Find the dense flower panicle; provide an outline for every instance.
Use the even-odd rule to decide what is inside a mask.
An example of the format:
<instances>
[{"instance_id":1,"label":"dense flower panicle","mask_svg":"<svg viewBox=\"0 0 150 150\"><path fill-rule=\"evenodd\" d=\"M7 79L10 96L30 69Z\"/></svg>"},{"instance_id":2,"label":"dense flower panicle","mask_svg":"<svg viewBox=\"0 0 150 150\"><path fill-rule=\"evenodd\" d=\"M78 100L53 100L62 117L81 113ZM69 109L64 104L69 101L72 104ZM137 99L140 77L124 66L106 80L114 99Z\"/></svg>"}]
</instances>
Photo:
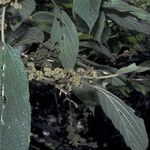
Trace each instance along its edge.
<instances>
[{"instance_id":1,"label":"dense flower panicle","mask_svg":"<svg viewBox=\"0 0 150 150\"><path fill-rule=\"evenodd\" d=\"M33 62L29 62L28 64L27 62L28 73L28 77L29 81L33 80L37 80L39 81L43 80L48 79L54 83L55 84L56 84L61 88L63 88L69 91L73 90L72 89L72 87L78 87L82 85L81 79L81 75L76 72L72 70L68 70L61 68L57 67L53 69L48 67L44 67L43 69L39 70L37 70Z\"/></svg>"}]
</instances>

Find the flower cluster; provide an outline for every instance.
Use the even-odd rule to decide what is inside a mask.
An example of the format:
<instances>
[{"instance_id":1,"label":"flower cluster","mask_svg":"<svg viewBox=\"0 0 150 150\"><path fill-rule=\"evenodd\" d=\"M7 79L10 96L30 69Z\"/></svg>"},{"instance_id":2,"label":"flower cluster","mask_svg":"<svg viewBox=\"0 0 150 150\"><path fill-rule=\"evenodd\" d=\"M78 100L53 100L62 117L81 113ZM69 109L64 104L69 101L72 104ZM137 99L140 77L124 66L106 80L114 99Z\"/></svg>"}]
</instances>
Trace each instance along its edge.
<instances>
[{"instance_id":1,"label":"flower cluster","mask_svg":"<svg viewBox=\"0 0 150 150\"><path fill-rule=\"evenodd\" d=\"M7 4L11 2L11 0L0 0L0 5L4 5Z\"/></svg>"},{"instance_id":2,"label":"flower cluster","mask_svg":"<svg viewBox=\"0 0 150 150\"><path fill-rule=\"evenodd\" d=\"M17 1L19 0L0 0L0 5L5 5L10 3L10 6L14 7L16 9L21 9L22 7L22 5Z\"/></svg>"},{"instance_id":3,"label":"flower cluster","mask_svg":"<svg viewBox=\"0 0 150 150\"><path fill-rule=\"evenodd\" d=\"M24 57L23 60L25 64L32 60L34 63L36 67L40 67L44 68L42 67L47 67L51 68L53 65L54 64L58 64L57 60L59 59L55 57L59 57L58 56L55 51L56 50L50 50L50 51L46 48L41 45L40 45L35 52L31 52L28 56L29 57Z\"/></svg>"},{"instance_id":4,"label":"flower cluster","mask_svg":"<svg viewBox=\"0 0 150 150\"><path fill-rule=\"evenodd\" d=\"M18 1L18 0L13 1L15 2L11 1L10 5L16 9L21 9L22 7L22 6Z\"/></svg>"},{"instance_id":5,"label":"flower cluster","mask_svg":"<svg viewBox=\"0 0 150 150\"><path fill-rule=\"evenodd\" d=\"M39 81L47 79L57 85L61 88L65 89L69 91L73 90L72 89L72 87L77 87L81 86L82 82L81 81L81 75L76 72L72 70L68 70L61 68L55 67L57 68L52 69L47 67L45 67L41 70L37 70L34 64L34 63L31 62L27 64L28 70L29 71L28 78L30 81L33 80L41 80Z\"/></svg>"}]
</instances>

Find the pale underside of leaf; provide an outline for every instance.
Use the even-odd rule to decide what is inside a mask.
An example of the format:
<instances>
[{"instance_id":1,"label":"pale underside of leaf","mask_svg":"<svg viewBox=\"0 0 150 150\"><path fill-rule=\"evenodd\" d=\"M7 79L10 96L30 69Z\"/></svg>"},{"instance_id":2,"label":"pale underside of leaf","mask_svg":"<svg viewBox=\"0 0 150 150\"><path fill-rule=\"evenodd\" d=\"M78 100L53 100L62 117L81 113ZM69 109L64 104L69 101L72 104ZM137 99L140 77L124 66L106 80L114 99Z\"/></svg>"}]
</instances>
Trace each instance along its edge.
<instances>
[{"instance_id":1,"label":"pale underside of leaf","mask_svg":"<svg viewBox=\"0 0 150 150\"><path fill-rule=\"evenodd\" d=\"M127 145L133 150L146 150L146 149L148 145L148 139L146 131L143 120L135 115L133 110L117 97L106 90L100 87L96 87L98 86L95 87L98 92L98 94L99 102L107 116L109 117L114 125L120 132L123 136Z\"/></svg>"}]
</instances>

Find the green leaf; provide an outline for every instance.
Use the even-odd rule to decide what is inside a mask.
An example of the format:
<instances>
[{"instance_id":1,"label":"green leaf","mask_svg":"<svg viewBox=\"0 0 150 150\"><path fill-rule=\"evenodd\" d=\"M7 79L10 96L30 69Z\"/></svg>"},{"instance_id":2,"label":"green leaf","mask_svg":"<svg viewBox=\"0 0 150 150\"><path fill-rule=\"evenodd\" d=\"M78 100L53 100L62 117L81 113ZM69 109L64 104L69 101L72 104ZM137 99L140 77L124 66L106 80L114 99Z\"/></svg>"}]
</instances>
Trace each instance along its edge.
<instances>
[{"instance_id":1,"label":"green leaf","mask_svg":"<svg viewBox=\"0 0 150 150\"><path fill-rule=\"evenodd\" d=\"M119 74L123 74L133 72L137 70L138 68L138 66L134 63L126 67L124 67L120 69L115 73Z\"/></svg>"},{"instance_id":2,"label":"green leaf","mask_svg":"<svg viewBox=\"0 0 150 150\"><path fill-rule=\"evenodd\" d=\"M95 30L94 36L96 40L100 43L101 43L101 38L105 25L106 17L105 19L105 14L102 10L98 19L97 24L95 28L96 32Z\"/></svg>"},{"instance_id":3,"label":"green leaf","mask_svg":"<svg viewBox=\"0 0 150 150\"><path fill-rule=\"evenodd\" d=\"M150 13L147 12L140 8L133 6L130 5L124 2L120 1L113 1L115 2L111 2L105 3L103 7L108 9L112 9L116 11L123 12L128 12L133 15L139 18L140 19L144 20L145 21L150 21Z\"/></svg>"},{"instance_id":4,"label":"green leaf","mask_svg":"<svg viewBox=\"0 0 150 150\"><path fill-rule=\"evenodd\" d=\"M111 82L112 86L120 86L118 87L122 86L125 86L125 82L119 78L117 77L115 77L111 79Z\"/></svg>"},{"instance_id":5,"label":"green leaf","mask_svg":"<svg viewBox=\"0 0 150 150\"><path fill-rule=\"evenodd\" d=\"M94 39L92 35L80 32L78 32L79 40L89 40Z\"/></svg>"},{"instance_id":6,"label":"green leaf","mask_svg":"<svg viewBox=\"0 0 150 150\"><path fill-rule=\"evenodd\" d=\"M80 16L87 24L90 30L91 31L94 25L97 20L99 15L99 11L101 4L101 0L74 0L73 7L73 12L74 12Z\"/></svg>"},{"instance_id":7,"label":"green leaf","mask_svg":"<svg viewBox=\"0 0 150 150\"><path fill-rule=\"evenodd\" d=\"M144 78L140 78L140 80L134 81L130 81L130 84L132 84L132 87L136 89L137 91L143 93L141 94L146 95L149 91L150 93L150 85L149 78L148 78L142 77Z\"/></svg>"},{"instance_id":8,"label":"green leaf","mask_svg":"<svg viewBox=\"0 0 150 150\"><path fill-rule=\"evenodd\" d=\"M103 109L106 114L111 120L114 125L120 132L124 138L127 145L133 150L146 150L146 149L148 146L148 139L146 131L144 124L144 121L140 118L136 116L134 110L128 106L120 99L111 93L104 89L96 86L95 88L97 91L98 100Z\"/></svg>"},{"instance_id":9,"label":"green leaf","mask_svg":"<svg viewBox=\"0 0 150 150\"><path fill-rule=\"evenodd\" d=\"M95 50L99 53L104 55L110 58L112 58L112 56L108 48L101 44L97 44L96 42L88 41L81 41L80 44L80 46L87 48L89 48Z\"/></svg>"},{"instance_id":10,"label":"green leaf","mask_svg":"<svg viewBox=\"0 0 150 150\"><path fill-rule=\"evenodd\" d=\"M30 27L32 28L29 28L27 32L23 35L21 39L17 44L18 45L22 45L35 43L39 43L44 41L44 35L43 31L42 31L39 29L34 27Z\"/></svg>"},{"instance_id":11,"label":"green leaf","mask_svg":"<svg viewBox=\"0 0 150 150\"><path fill-rule=\"evenodd\" d=\"M101 38L104 43L106 43L108 41L111 34L111 29L107 26L105 24L105 27L102 34Z\"/></svg>"},{"instance_id":12,"label":"green leaf","mask_svg":"<svg viewBox=\"0 0 150 150\"><path fill-rule=\"evenodd\" d=\"M59 51L59 58L64 68L73 69L76 63L77 55L78 57L79 45L79 41L77 31L73 23L69 17L65 12L60 10L57 8L55 8L54 11L54 21L52 26L51 37L52 42L56 47Z\"/></svg>"},{"instance_id":13,"label":"green leaf","mask_svg":"<svg viewBox=\"0 0 150 150\"><path fill-rule=\"evenodd\" d=\"M144 62L139 65L137 70L135 71L137 72L141 72L150 71L150 61L146 61Z\"/></svg>"},{"instance_id":14,"label":"green leaf","mask_svg":"<svg viewBox=\"0 0 150 150\"><path fill-rule=\"evenodd\" d=\"M115 14L108 14L110 13L106 14L110 19L115 21L116 23L124 28L131 30L133 30L147 34L150 34L150 24L145 23L147 22L140 21L137 19L133 17L129 16L125 17L121 17Z\"/></svg>"},{"instance_id":15,"label":"green leaf","mask_svg":"<svg viewBox=\"0 0 150 150\"><path fill-rule=\"evenodd\" d=\"M33 26L35 26L39 28L43 31L48 32L46 33L50 33L52 24L53 22L53 18L54 18L52 13L47 11L39 11L35 13L34 13L31 18Z\"/></svg>"},{"instance_id":16,"label":"green leaf","mask_svg":"<svg viewBox=\"0 0 150 150\"><path fill-rule=\"evenodd\" d=\"M27 150L29 145L30 137L31 112L31 110L29 100L29 93L27 77L26 72L20 57L19 56L17 50L8 46L5 46L4 50L1 49L0 55L2 59L0 59L1 70L0 71L1 76L0 77L1 85L1 94L3 89L2 87L4 87L4 91L3 92L5 96L5 100L3 95L1 95L0 100L0 148L2 150Z\"/></svg>"},{"instance_id":17,"label":"green leaf","mask_svg":"<svg viewBox=\"0 0 150 150\"><path fill-rule=\"evenodd\" d=\"M26 35L26 33L30 27L29 25L23 24L21 25L14 31L8 30L10 31L6 31L6 34L5 39L7 44L12 45L17 44L17 43L21 38L25 33Z\"/></svg>"},{"instance_id":18,"label":"green leaf","mask_svg":"<svg viewBox=\"0 0 150 150\"><path fill-rule=\"evenodd\" d=\"M115 73L120 74L122 74L134 72L137 73L148 71L150 70L150 66L141 66L143 65L138 66L134 63L126 67L124 67L120 69Z\"/></svg>"},{"instance_id":19,"label":"green leaf","mask_svg":"<svg viewBox=\"0 0 150 150\"><path fill-rule=\"evenodd\" d=\"M18 19L15 24L11 24L11 28L12 30L16 30L22 23L23 21L29 17L34 10L36 6L36 4L34 0L23 0L21 3L22 8L21 9L17 11L17 15L16 18L18 18ZM18 17L19 15L19 19Z\"/></svg>"},{"instance_id":20,"label":"green leaf","mask_svg":"<svg viewBox=\"0 0 150 150\"><path fill-rule=\"evenodd\" d=\"M92 89L87 86L84 86L84 85L80 88L76 88L72 91L74 95L75 94L81 101L81 103L82 101L84 105L94 114L95 107L98 103L97 104L97 100L95 96L96 92Z\"/></svg>"}]
</instances>

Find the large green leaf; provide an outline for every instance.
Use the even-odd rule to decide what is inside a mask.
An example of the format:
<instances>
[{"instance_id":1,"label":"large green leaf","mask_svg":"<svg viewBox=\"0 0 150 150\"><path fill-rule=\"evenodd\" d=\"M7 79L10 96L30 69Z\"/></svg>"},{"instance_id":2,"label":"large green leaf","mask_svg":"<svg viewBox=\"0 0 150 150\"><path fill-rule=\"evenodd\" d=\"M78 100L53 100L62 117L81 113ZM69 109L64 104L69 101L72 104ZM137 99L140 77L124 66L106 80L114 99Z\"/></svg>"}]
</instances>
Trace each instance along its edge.
<instances>
[{"instance_id":1,"label":"large green leaf","mask_svg":"<svg viewBox=\"0 0 150 150\"><path fill-rule=\"evenodd\" d=\"M101 6L101 0L74 0L73 7L73 11L81 17L87 24L90 30L91 31L94 25L98 18L99 14L100 4Z\"/></svg>"},{"instance_id":2,"label":"large green leaf","mask_svg":"<svg viewBox=\"0 0 150 150\"><path fill-rule=\"evenodd\" d=\"M107 16L110 16L108 17L116 22L116 23L124 28L131 30L133 30L147 34L150 34L150 24L148 24L142 21L139 21L139 20L135 18L130 16L124 17L122 17L116 14L112 14L108 13Z\"/></svg>"},{"instance_id":3,"label":"large green leaf","mask_svg":"<svg viewBox=\"0 0 150 150\"><path fill-rule=\"evenodd\" d=\"M133 15L134 15L140 19L147 21L150 21L150 13L147 12L140 8L138 8L134 6L132 6L124 2L120 1L115 1L106 3L105 4L103 7L108 9L112 9L116 11L123 12L128 12Z\"/></svg>"},{"instance_id":4,"label":"large green leaf","mask_svg":"<svg viewBox=\"0 0 150 150\"><path fill-rule=\"evenodd\" d=\"M128 106L120 99L111 93L104 89L100 87L95 86L95 88L97 91L98 100L103 109L106 114L111 120L114 125L120 132L124 138L127 145L133 150L146 150L146 149L148 146L148 139L146 131L143 120L135 115L135 113L133 109Z\"/></svg>"},{"instance_id":5,"label":"large green leaf","mask_svg":"<svg viewBox=\"0 0 150 150\"><path fill-rule=\"evenodd\" d=\"M77 55L78 57L79 45L79 41L77 31L73 23L69 17L64 11L60 10L57 8L55 8L54 11L54 21L52 26L51 37L52 42L56 47L59 51L59 58L64 68L66 68L73 69L76 63Z\"/></svg>"},{"instance_id":6,"label":"large green leaf","mask_svg":"<svg viewBox=\"0 0 150 150\"><path fill-rule=\"evenodd\" d=\"M25 69L19 56L17 50L8 46L4 47L4 52L1 48L0 56L1 56L0 62L1 68L0 72L1 92L0 101L0 149L3 150L28 150L29 143L30 139L30 130L31 114L31 110L29 102L29 96L28 83Z\"/></svg>"}]
</instances>

